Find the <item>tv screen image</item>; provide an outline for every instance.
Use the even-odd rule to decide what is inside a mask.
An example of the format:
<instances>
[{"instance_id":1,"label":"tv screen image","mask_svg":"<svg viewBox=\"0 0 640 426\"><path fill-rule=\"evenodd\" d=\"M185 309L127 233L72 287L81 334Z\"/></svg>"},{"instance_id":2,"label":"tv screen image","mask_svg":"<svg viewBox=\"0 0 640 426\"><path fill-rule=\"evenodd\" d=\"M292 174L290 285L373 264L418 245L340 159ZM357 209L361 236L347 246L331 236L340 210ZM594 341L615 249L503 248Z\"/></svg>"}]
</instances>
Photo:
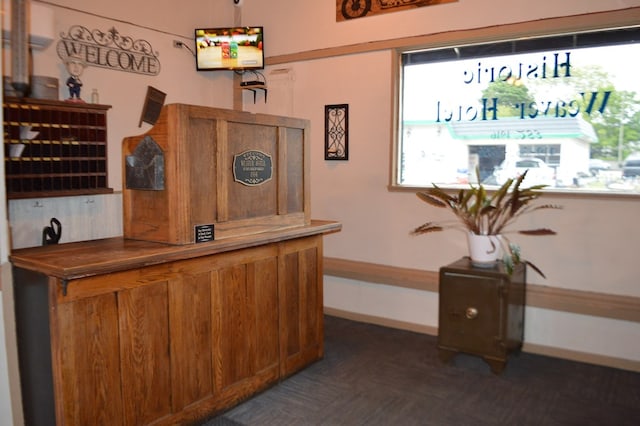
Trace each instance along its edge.
<instances>
[{"instance_id":1,"label":"tv screen image","mask_svg":"<svg viewBox=\"0 0 640 426\"><path fill-rule=\"evenodd\" d=\"M196 53L197 71L216 70L252 70L264 68L263 31L263 27L228 27L226 28L204 28L195 30Z\"/></svg>"}]
</instances>

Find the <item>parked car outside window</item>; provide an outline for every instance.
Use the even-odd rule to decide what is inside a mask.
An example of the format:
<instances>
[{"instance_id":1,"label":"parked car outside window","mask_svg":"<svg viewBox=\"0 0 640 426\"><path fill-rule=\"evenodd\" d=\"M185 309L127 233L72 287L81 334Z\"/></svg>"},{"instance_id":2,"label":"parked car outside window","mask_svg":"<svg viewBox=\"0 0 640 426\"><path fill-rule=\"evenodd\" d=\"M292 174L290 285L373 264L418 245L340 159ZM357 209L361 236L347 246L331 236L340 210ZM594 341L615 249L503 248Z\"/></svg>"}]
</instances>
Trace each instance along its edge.
<instances>
[{"instance_id":1,"label":"parked car outside window","mask_svg":"<svg viewBox=\"0 0 640 426\"><path fill-rule=\"evenodd\" d=\"M589 172L590 172L592 176L596 176L600 171L607 170L611 170L611 164L610 164L603 160L599 159L590 159L589 162Z\"/></svg>"},{"instance_id":2,"label":"parked car outside window","mask_svg":"<svg viewBox=\"0 0 640 426\"><path fill-rule=\"evenodd\" d=\"M542 185L555 186L555 170L543 161L537 158L515 158L517 159L506 160L499 166L495 169L494 174L497 184L501 185L510 178L515 178L521 175L528 169L527 175L523 183L525 186Z\"/></svg>"},{"instance_id":3,"label":"parked car outside window","mask_svg":"<svg viewBox=\"0 0 640 426\"><path fill-rule=\"evenodd\" d=\"M623 177L627 178L631 178L635 177L640 176L640 156L635 155L627 158L623 165Z\"/></svg>"}]
</instances>

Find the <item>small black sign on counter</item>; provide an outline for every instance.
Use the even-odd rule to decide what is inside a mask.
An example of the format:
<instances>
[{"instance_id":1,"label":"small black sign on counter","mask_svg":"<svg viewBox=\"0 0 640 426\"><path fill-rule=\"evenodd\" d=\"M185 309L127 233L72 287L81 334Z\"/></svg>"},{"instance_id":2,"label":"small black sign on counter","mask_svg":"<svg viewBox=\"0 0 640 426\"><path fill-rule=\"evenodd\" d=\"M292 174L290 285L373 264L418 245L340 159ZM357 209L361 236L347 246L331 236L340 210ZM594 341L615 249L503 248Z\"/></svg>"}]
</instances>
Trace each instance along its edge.
<instances>
[{"instance_id":1,"label":"small black sign on counter","mask_svg":"<svg viewBox=\"0 0 640 426\"><path fill-rule=\"evenodd\" d=\"M234 180L248 186L258 186L272 179L273 164L271 156L263 152L255 150L249 150L234 156L233 168Z\"/></svg>"},{"instance_id":2,"label":"small black sign on counter","mask_svg":"<svg viewBox=\"0 0 640 426\"><path fill-rule=\"evenodd\" d=\"M208 224L204 225L199 225L195 226L195 239L194 237L195 243L200 243L214 241L214 224Z\"/></svg>"}]
</instances>

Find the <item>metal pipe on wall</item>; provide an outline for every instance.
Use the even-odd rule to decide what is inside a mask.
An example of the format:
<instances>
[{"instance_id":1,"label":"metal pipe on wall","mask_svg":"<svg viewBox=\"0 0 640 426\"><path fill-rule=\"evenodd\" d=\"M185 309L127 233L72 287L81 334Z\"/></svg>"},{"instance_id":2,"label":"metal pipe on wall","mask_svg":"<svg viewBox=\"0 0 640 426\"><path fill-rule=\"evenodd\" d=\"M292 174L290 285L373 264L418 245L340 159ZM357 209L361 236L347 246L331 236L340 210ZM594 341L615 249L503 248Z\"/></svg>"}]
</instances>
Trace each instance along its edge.
<instances>
[{"instance_id":1,"label":"metal pipe on wall","mask_svg":"<svg viewBox=\"0 0 640 426\"><path fill-rule=\"evenodd\" d=\"M29 91L29 51L28 30L29 0L11 0L11 45L12 69L11 82L14 89L18 92L19 96L27 96Z\"/></svg>"}]
</instances>

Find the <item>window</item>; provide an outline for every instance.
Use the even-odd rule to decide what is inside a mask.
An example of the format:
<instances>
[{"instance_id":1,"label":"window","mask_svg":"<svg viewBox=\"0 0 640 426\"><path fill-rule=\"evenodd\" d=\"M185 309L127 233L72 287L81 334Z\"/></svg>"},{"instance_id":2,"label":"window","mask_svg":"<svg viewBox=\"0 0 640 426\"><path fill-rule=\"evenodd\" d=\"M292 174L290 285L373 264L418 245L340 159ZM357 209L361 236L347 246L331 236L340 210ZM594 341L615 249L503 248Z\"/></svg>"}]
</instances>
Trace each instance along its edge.
<instances>
[{"instance_id":1,"label":"window","mask_svg":"<svg viewBox=\"0 0 640 426\"><path fill-rule=\"evenodd\" d=\"M632 58L640 58L640 27L559 35L417 51L401 52L400 111L394 185L401 187L425 187L434 183L444 187L454 187L476 182L476 168L482 182L488 186L497 185L528 170L525 184L546 184L548 190L595 193L640 193L640 169L628 161L640 157L640 82Z\"/></svg>"}]
</instances>

